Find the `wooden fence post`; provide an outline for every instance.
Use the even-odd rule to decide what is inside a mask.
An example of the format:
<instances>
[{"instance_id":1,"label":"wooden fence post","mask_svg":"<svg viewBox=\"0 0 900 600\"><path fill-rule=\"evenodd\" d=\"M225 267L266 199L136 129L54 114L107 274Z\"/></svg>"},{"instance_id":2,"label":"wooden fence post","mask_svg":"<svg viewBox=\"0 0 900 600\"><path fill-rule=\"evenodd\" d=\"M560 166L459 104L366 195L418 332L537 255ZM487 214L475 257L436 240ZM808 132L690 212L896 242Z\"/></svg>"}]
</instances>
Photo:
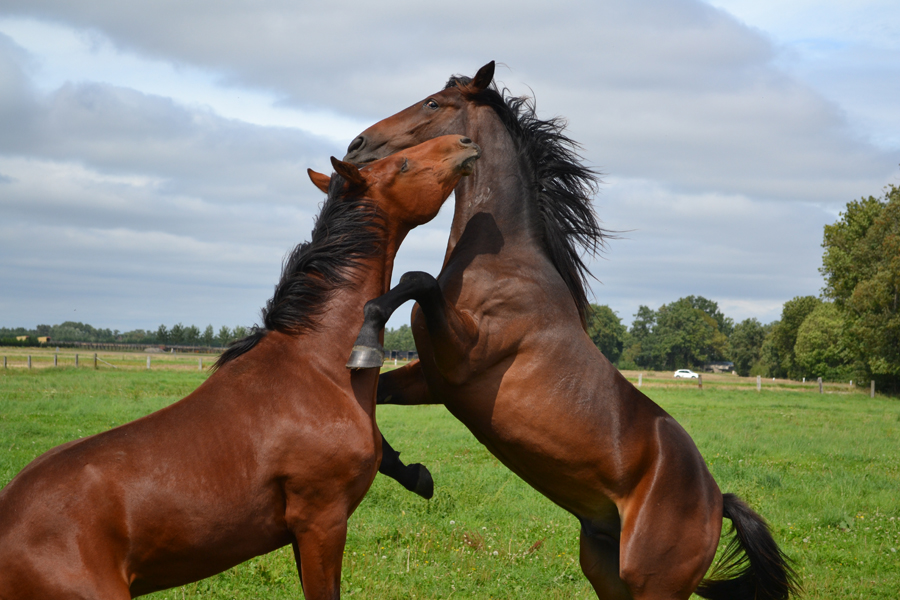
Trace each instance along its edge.
<instances>
[{"instance_id":1,"label":"wooden fence post","mask_svg":"<svg viewBox=\"0 0 900 600\"><path fill-rule=\"evenodd\" d=\"M57 367L58 365L58 354L54 354L54 367Z\"/></svg>"},{"instance_id":2,"label":"wooden fence post","mask_svg":"<svg viewBox=\"0 0 900 600\"><path fill-rule=\"evenodd\" d=\"M94 353L94 368L95 370L98 369L98 357L97 353Z\"/></svg>"},{"instance_id":3,"label":"wooden fence post","mask_svg":"<svg viewBox=\"0 0 900 600\"><path fill-rule=\"evenodd\" d=\"M203 367L202 361L202 357L198 359L198 370L201 371L202 371Z\"/></svg>"},{"instance_id":4,"label":"wooden fence post","mask_svg":"<svg viewBox=\"0 0 900 600\"><path fill-rule=\"evenodd\" d=\"M76 368L78 368L79 364L79 356L77 353L75 354L74 363Z\"/></svg>"},{"instance_id":5,"label":"wooden fence post","mask_svg":"<svg viewBox=\"0 0 900 600\"><path fill-rule=\"evenodd\" d=\"M32 367L32 356L30 355L27 356L27 361L28 369L31 369Z\"/></svg>"},{"instance_id":6,"label":"wooden fence post","mask_svg":"<svg viewBox=\"0 0 900 600\"><path fill-rule=\"evenodd\" d=\"M698 388L701 389L702 389L703 385L702 380L702 374L698 374Z\"/></svg>"},{"instance_id":7,"label":"wooden fence post","mask_svg":"<svg viewBox=\"0 0 900 600\"><path fill-rule=\"evenodd\" d=\"M761 375L757 375L757 391L760 392L761 390Z\"/></svg>"},{"instance_id":8,"label":"wooden fence post","mask_svg":"<svg viewBox=\"0 0 900 600\"><path fill-rule=\"evenodd\" d=\"M875 381L871 379L870 390L870 398L874 398L875 396Z\"/></svg>"},{"instance_id":9,"label":"wooden fence post","mask_svg":"<svg viewBox=\"0 0 900 600\"><path fill-rule=\"evenodd\" d=\"M640 373L639 376L638 383L638 387L642 387L642 373Z\"/></svg>"},{"instance_id":10,"label":"wooden fence post","mask_svg":"<svg viewBox=\"0 0 900 600\"><path fill-rule=\"evenodd\" d=\"M823 392L823 381L821 377L819 377L818 376L817 381L819 388L819 393L822 394Z\"/></svg>"},{"instance_id":11,"label":"wooden fence post","mask_svg":"<svg viewBox=\"0 0 900 600\"><path fill-rule=\"evenodd\" d=\"M146 366L147 370L150 370L151 366L151 357L149 354L147 357Z\"/></svg>"}]
</instances>

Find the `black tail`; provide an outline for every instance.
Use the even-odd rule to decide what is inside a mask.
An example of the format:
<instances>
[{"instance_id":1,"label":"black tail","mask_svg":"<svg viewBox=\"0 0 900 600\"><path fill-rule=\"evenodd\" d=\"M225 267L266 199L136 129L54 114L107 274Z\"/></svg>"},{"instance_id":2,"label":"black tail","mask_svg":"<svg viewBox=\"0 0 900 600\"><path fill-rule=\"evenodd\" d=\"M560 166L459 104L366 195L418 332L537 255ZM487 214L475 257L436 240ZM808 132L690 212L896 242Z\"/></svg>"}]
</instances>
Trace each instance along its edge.
<instances>
[{"instance_id":1,"label":"black tail","mask_svg":"<svg viewBox=\"0 0 900 600\"><path fill-rule=\"evenodd\" d=\"M729 543L719 564L714 568L710 578L703 580L695 593L711 600L787 600L789 596L799 594L800 587L795 573L789 564L789 560L777 546L764 520L734 494L723 494L723 516L732 520L732 531L735 536Z\"/></svg>"}]
</instances>

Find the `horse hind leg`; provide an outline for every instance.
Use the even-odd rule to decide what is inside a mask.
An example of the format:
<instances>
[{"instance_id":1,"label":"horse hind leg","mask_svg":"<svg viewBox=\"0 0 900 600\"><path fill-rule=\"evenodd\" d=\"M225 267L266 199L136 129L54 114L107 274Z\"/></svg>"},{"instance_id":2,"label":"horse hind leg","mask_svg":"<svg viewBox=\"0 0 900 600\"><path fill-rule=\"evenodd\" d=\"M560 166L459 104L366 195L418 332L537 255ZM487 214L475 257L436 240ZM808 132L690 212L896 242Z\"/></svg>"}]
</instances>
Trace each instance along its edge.
<instances>
[{"instance_id":1,"label":"horse hind leg","mask_svg":"<svg viewBox=\"0 0 900 600\"><path fill-rule=\"evenodd\" d=\"M583 524L580 533L580 566L599 598L603 600L633 600L631 593L619 574L619 542L611 536L600 533L588 532Z\"/></svg>"}]
</instances>

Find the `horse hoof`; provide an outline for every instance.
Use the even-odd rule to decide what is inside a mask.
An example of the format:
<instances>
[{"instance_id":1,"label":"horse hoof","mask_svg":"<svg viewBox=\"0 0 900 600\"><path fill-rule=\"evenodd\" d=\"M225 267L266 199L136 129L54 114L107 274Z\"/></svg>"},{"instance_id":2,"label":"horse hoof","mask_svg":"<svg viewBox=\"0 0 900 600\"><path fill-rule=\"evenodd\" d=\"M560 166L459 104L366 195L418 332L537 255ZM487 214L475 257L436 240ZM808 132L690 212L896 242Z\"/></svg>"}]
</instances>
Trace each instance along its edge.
<instances>
[{"instance_id":1,"label":"horse hoof","mask_svg":"<svg viewBox=\"0 0 900 600\"><path fill-rule=\"evenodd\" d=\"M417 470L415 486L410 490L425 499L432 499L434 492L434 482L429 470L423 465L418 463L408 466Z\"/></svg>"},{"instance_id":2,"label":"horse hoof","mask_svg":"<svg viewBox=\"0 0 900 600\"><path fill-rule=\"evenodd\" d=\"M383 364L384 360L384 350L380 348L375 348L364 346L354 346L349 359L346 365L347 368L354 369L380 368Z\"/></svg>"}]
</instances>

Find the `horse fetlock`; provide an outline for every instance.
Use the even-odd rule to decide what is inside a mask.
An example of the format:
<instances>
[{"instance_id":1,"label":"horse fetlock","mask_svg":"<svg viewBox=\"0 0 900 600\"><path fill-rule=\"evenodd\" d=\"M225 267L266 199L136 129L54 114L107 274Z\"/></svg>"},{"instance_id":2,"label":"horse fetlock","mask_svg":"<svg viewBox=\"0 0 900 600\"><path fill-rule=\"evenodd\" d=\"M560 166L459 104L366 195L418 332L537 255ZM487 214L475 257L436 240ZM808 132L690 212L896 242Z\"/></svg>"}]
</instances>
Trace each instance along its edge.
<instances>
[{"instance_id":1,"label":"horse fetlock","mask_svg":"<svg viewBox=\"0 0 900 600\"><path fill-rule=\"evenodd\" d=\"M364 329L369 328L379 332L383 327L389 317L385 312L384 308L375 299L366 303L364 307Z\"/></svg>"}]
</instances>

